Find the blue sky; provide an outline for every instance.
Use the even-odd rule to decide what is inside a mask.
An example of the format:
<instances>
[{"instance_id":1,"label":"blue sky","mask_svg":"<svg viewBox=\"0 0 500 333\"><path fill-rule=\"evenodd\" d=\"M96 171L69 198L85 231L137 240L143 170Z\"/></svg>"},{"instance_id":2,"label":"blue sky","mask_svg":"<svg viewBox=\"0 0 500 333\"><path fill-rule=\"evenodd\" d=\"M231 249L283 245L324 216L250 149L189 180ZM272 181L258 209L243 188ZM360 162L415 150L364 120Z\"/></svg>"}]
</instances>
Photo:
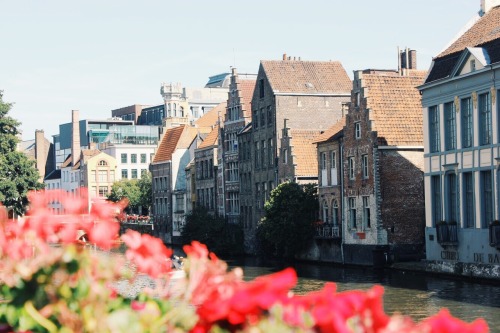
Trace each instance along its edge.
<instances>
[{"instance_id":1,"label":"blue sky","mask_svg":"<svg viewBox=\"0 0 500 333\"><path fill-rule=\"evenodd\" d=\"M159 0L131 1L97 0L75 1L60 0L32 1L0 0L0 28L2 39L0 55L0 90L4 90L4 100L15 103L10 115L22 122L23 140L33 139L35 129L43 129L47 138L57 133L59 124L71 121L71 109L80 110L81 119L109 118L113 109L135 104L161 105L160 86L162 82L180 82L187 87L202 87L211 75L229 71L231 66L237 67L239 73L256 73L260 60L281 59L283 53L307 60L340 60L351 77L353 70L369 68L397 68L397 47L416 49L419 69L428 69L432 58L440 51L479 10L479 0L344 0L274 1L270 0L234 1L177 1Z\"/></svg>"}]
</instances>

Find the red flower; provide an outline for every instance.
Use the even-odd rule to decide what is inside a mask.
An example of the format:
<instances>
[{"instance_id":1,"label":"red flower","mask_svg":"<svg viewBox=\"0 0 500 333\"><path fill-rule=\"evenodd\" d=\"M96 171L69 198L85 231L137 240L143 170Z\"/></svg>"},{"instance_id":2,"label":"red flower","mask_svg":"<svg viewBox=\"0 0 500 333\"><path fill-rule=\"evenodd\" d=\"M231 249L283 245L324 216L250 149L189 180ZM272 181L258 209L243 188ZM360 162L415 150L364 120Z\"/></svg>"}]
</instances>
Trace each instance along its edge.
<instances>
[{"instance_id":1,"label":"red flower","mask_svg":"<svg viewBox=\"0 0 500 333\"><path fill-rule=\"evenodd\" d=\"M128 229L126 234L122 235L122 239L128 247L126 254L127 259L131 260L137 267L138 271L147 274L154 278L158 278L161 274L168 273L171 269L171 264L169 259L173 252L165 246L161 240L147 234L141 235L139 232Z\"/></svg>"},{"instance_id":2,"label":"red flower","mask_svg":"<svg viewBox=\"0 0 500 333\"><path fill-rule=\"evenodd\" d=\"M190 245L185 245L183 248L184 252L189 256L195 258L205 258L208 256L209 252L205 244L203 244L197 241L193 241Z\"/></svg>"},{"instance_id":3,"label":"red flower","mask_svg":"<svg viewBox=\"0 0 500 333\"><path fill-rule=\"evenodd\" d=\"M427 319L421 322L418 326L422 332L437 333L453 333L457 332L464 333L488 333L489 329L487 323L482 319L477 319L471 323L467 323L456 318L452 317L447 309L442 309L438 314Z\"/></svg>"},{"instance_id":4,"label":"red flower","mask_svg":"<svg viewBox=\"0 0 500 333\"><path fill-rule=\"evenodd\" d=\"M88 231L89 241L99 247L107 250L113 247L116 247L118 243L116 242L118 238L119 226L119 222L113 222L106 221L95 223L92 228Z\"/></svg>"}]
</instances>

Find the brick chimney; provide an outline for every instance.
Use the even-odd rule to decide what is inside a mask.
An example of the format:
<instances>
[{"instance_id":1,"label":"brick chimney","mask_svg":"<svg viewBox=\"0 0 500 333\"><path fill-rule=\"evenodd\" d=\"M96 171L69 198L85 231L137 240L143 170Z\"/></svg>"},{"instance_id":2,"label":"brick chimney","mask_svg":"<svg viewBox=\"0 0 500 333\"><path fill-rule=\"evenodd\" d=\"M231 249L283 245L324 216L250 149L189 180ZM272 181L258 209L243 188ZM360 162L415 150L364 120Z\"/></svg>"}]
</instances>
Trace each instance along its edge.
<instances>
[{"instance_id":1,"label":"brick chimney","mask_svg":"<svg viewBox=\"0 0 500 333\"><path fill-rule=\"evenodd\" d=\"M72 128L71 147L72 165L74 166L78 161L80 157L80 138L79 117L79 111L77 110L72 110Z\"/></svg>"},{"instance_id":2,"label":"brick chimney","mask_svg":"<svg viewBox=\"0 0 500 333\"><path fill-rule=\"evenodd\" d=\"M400 59L401 69L417 69L417 51L406 48L405 50L400 51Z\"/></svg>"},{"instance_id":3,"label":"brick chimney","mask_svg":"<svg viewBox=\"0 0 500 333\"><path fill-rule=\"evenodd\" d=\"M479 15L482 16L485 14L492 8L500 5L500 0L481 0L480 3L480 8Z\"/></svg>"}]
</instances>

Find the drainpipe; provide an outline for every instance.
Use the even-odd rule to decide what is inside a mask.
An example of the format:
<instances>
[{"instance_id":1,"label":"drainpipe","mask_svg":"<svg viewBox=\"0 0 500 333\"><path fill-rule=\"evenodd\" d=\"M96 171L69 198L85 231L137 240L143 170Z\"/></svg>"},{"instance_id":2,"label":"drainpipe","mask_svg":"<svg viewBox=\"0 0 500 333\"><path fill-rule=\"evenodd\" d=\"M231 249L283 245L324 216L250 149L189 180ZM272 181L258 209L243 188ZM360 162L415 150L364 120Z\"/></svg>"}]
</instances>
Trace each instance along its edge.
<instances>
[{"instance_id":1,"label":"drainpipe","mask_svg":"<svg viewBox=\"0 0 500 333\"><path fill-rule=\"evenodd\" d=\"M343 139L341 139L339 143L340 143L340 172L341 178L340 176L341 188L341 201L340 199L341 205L342 216L341 221L341 254L342 264L345 264L344 250L345 236L345 211L344 209L345 205L344 184L343 160Z\"/></svg>"}]
</instances>

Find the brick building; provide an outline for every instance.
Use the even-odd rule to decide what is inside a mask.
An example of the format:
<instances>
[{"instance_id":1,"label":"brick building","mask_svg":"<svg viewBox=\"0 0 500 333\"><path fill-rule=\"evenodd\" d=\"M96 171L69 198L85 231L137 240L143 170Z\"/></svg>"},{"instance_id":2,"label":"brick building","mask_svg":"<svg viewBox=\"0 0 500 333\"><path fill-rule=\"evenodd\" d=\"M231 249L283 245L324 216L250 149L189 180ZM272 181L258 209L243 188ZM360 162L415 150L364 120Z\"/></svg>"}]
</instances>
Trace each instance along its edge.
<instances>
[{"instance_id":1,"label":"brick building","mask_svg":"<svg viewBox=\"0 0 500 333\"><path fill-rule=\"evenodd\" d=\"M250 121L251 115L250 103L255 86L256 78L256 74L238 74L236 68L232 68L230 80L226 112L221 130L221 135L219 143L219 151L223 152L218 155L219 160L218 164L223 167L219 169L219 189L218 210L221 215L225 215L231 223L236 223L240 221L240 212L244 210L240 204L240 178L247 177L250 175L239 173L239 148L237 136Z\"/></svg>"},{"instance_id":2,"label":"brick building","mask_svg":"<svg viewBox=\"0 0 500 333\"><path fill-rule=\"evenodd\" d=\"M423 82L425 72L414 69L416 58L413 63L408 61L409 66L400 70L364 70L355 72L350 106L346 119L343 141L343 187L344 191L343 258L344 263L374 265L383 264L392 256L397 260L407 258L419 258L423 256L425 219L424 214L423 179L423 143L421 101L417 86ZM415 53L407 50L402 53L402 59L408 59L411 53L415 59Z\"/></svg>"},{"instance_id":3,"label":"brick building","mask_svg":"<svg viewBox=\"0 0 500 333\"><path fill-rule=\"evenodd\" d=\"M252 124L250 150L250 155L253 161L251 172L251 180L246 182L246 192L252 191L253 202L251 223L245 234L248 240L253 237L257 223L264 214L262 202L278 182L278 161L282 158L281 131L286 120L286 126L291 130L299 129L320 131L328 128L342 116L342 104L348 101L350 96L351 82L340 62L334 61L324 62L293 60L284 56L282 61L261 61L251 105L252 109Z\"/></svg>"},{"instance_id":4,"label":"brick building","mask_svg":"<svg viewBox=\"0 0 500 333\"><path fill-rule=\"evenodd\" d=\"M218 144L219 132L219 126L215 126L212 130L199 146L195 150L194 156L195 174L196 179L195 183L196 203L196 207L203 207L207 209L210 214L216 214L217 185Z\"/></svg>"}]
</instances>

